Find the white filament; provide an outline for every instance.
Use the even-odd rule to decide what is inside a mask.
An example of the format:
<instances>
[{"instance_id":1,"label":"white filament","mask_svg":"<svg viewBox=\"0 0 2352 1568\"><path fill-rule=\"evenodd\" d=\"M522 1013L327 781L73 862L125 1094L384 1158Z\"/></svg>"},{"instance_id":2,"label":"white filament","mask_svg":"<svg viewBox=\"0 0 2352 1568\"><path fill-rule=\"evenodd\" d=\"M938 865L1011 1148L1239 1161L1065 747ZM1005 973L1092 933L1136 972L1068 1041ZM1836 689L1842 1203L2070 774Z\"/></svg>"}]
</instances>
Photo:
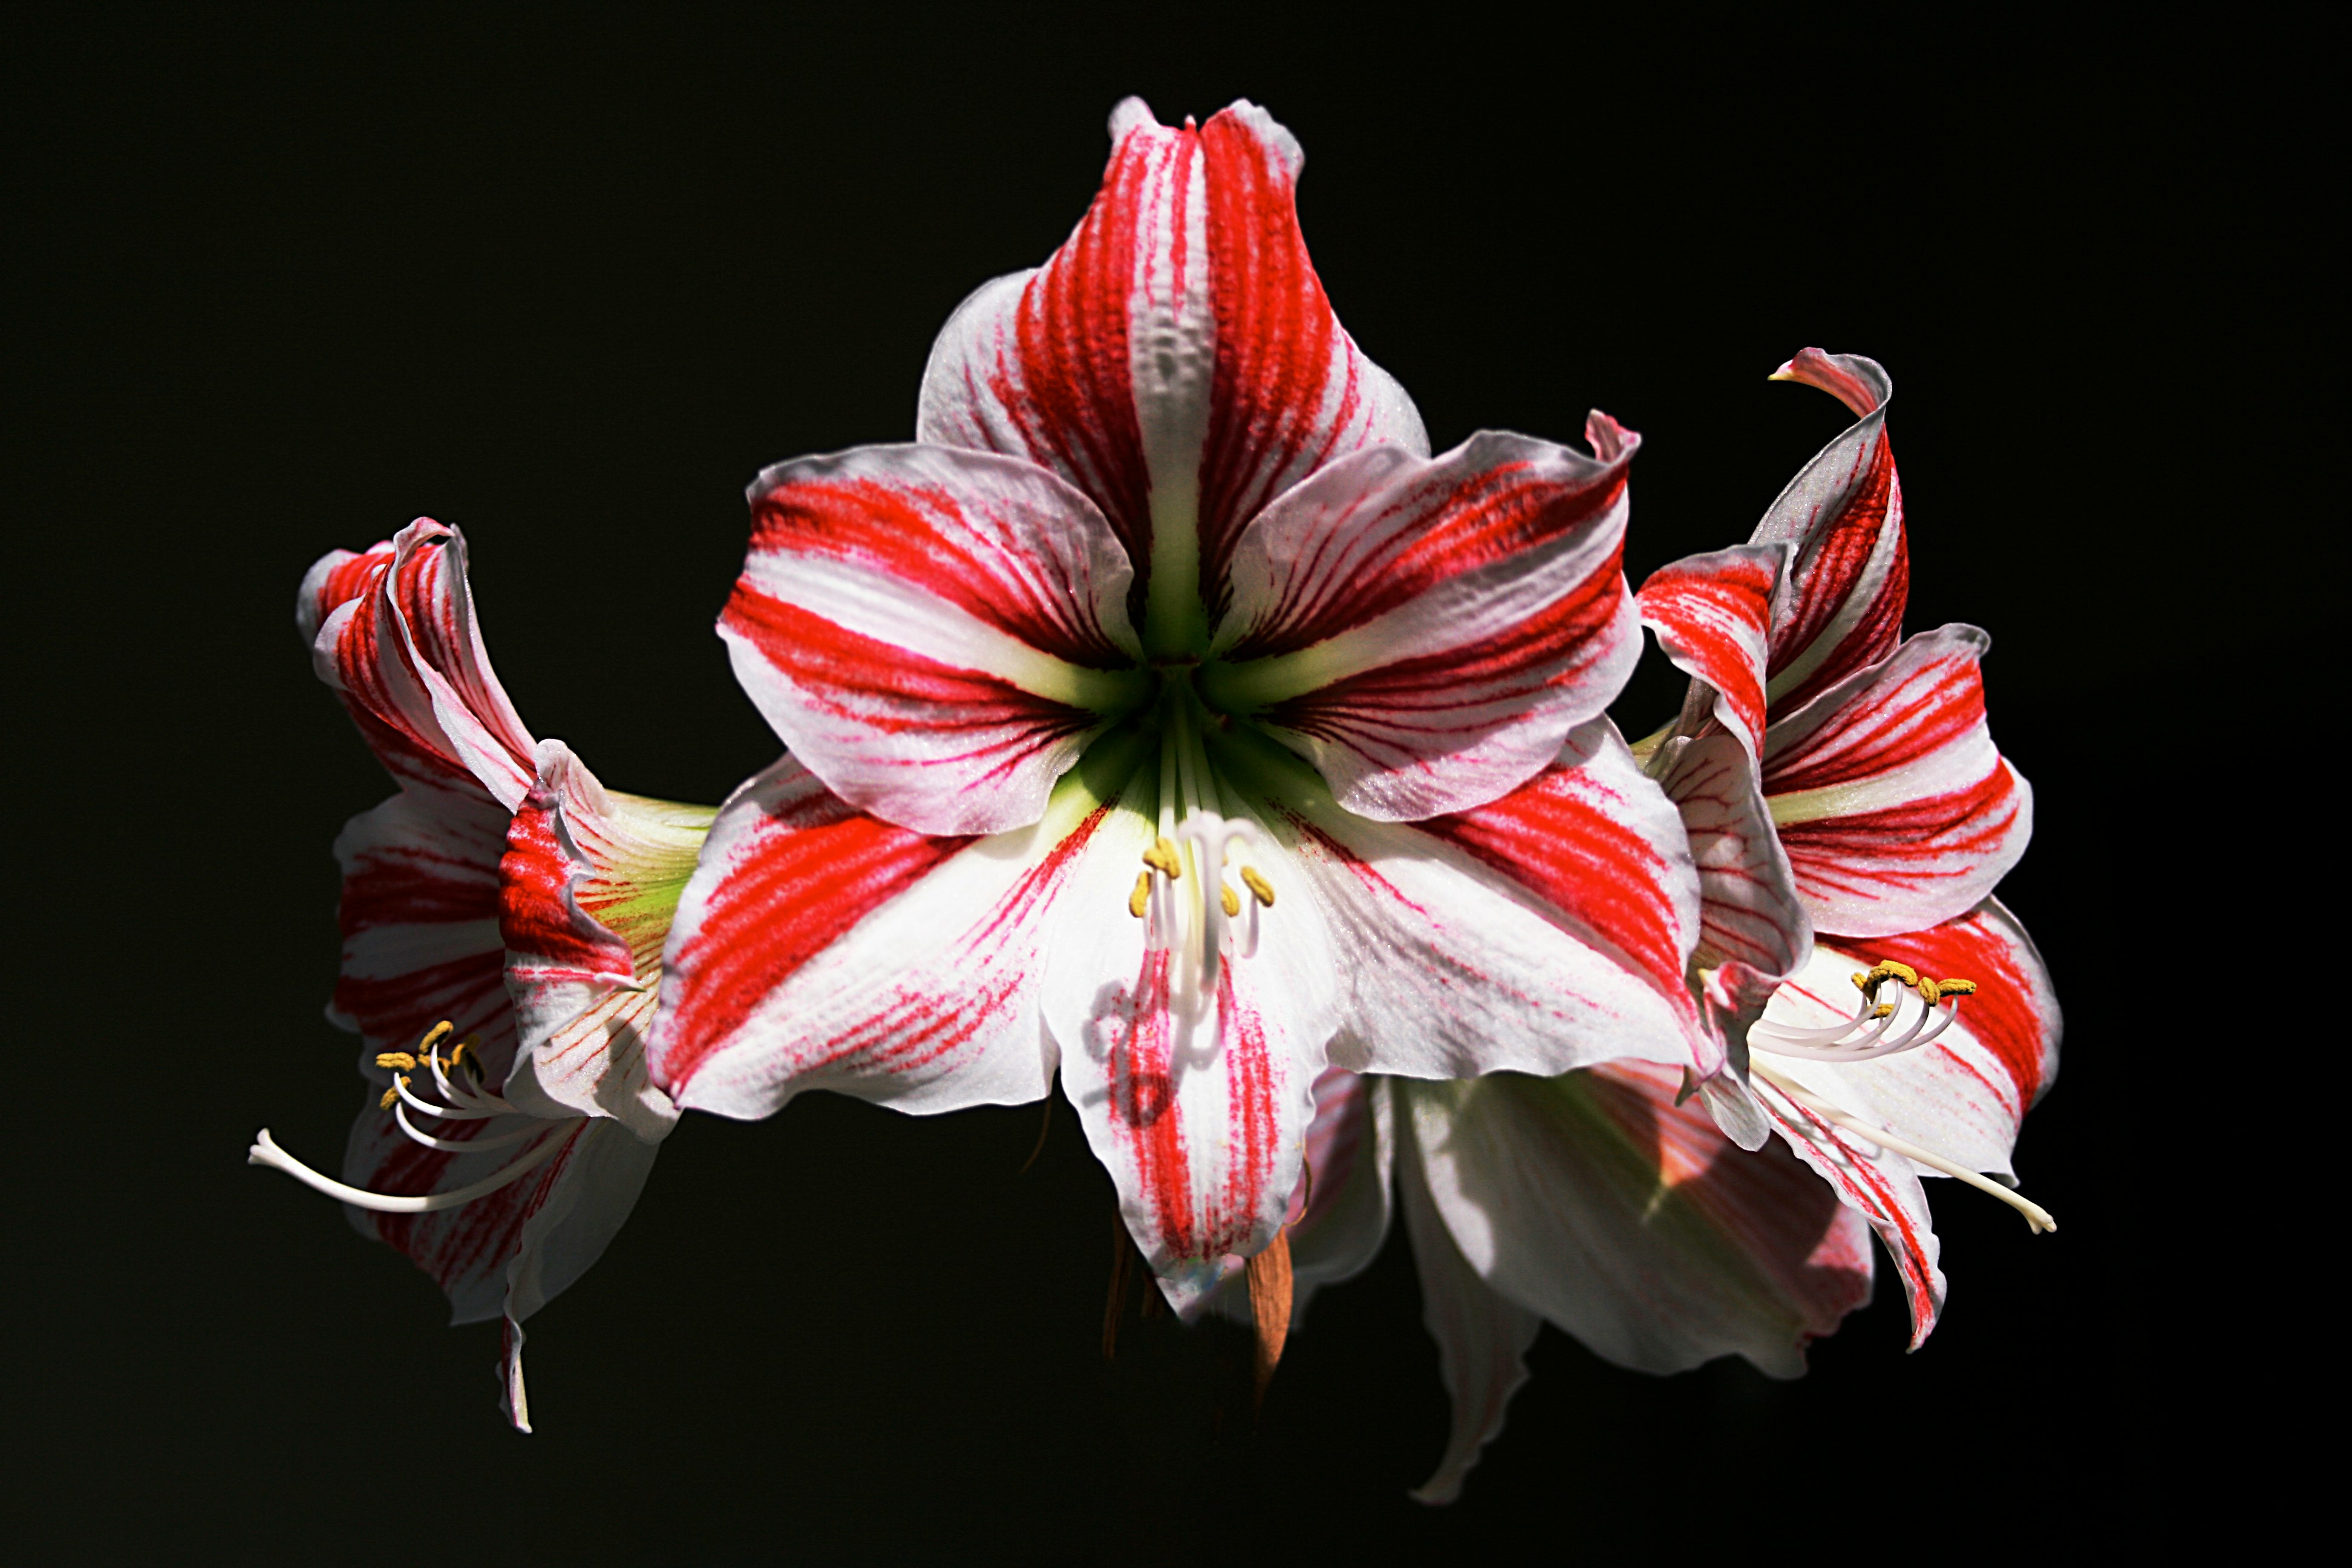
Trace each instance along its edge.
<instances>
[{"instance_id":1,"label":"white filament","mask_svg":"<svg viewBox=\"0 0 2352 1568\"><path fill-rule=\"evenodd\" d=\"M401 1131L415 1142L436 1151L459 1153L478 1152L512 1144L531 1136L539 1128L528 1126L510 1132L475 1140L457 1140L439 1138L418 1130L407 1118L407 1105L396 1103L394 1109L394 1119Z\"/></svg>"},{"instance_id":2,"label":"white filament","mask_svg":"<svg viewBox=\"0 0 2352 1568\"><path fill-rule=\"evenodd\" d=\"M1761 1019L1750 1027L1747 1041L1752 1049L1794 1058L1850 1063L1874 1059L1928 1045L1950 1026L1957 1016L1958 997L1949 997L1943 1008L1934 1007L1907 988L1901 988L1892 1012L1873 1018L1875 986L1864 994L1854 1019L1832 1028L1797 1028ZM1908 1027L1888 1038L1910 1004L1918 1006Z\"/></svg>"}]
</instances>

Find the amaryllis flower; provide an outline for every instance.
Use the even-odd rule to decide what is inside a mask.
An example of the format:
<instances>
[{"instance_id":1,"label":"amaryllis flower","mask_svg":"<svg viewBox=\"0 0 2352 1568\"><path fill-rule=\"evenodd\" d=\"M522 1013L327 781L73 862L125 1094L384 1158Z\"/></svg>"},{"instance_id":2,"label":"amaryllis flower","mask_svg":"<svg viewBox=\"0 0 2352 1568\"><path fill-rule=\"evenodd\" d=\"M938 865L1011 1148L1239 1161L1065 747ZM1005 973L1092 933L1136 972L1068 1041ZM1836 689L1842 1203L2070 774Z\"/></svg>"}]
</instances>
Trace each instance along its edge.
<instances>
[{"instance_id":1,"label":"amaryllis flower","mask_svg":"<svg viewBox=\"0 0 2352 1568\"><path fill-rule=\"evenodd\" d=\"M1130 100L1112 116L1112 158L1093 208L1045 268L987 284L954 312L930 355L915 441L779 464L751 486L751 549L720 626L741 681L792 752L724 806L671 932L653 1076L683 1106L756 1118L817 1087L926 1112L1044 1096L1057 1072L1168 1299L1188 1313L1237 1261L1274 1246L1301 1184L1312 1086L1328 1067L1444 1079L1507 1068L1548 1074L1631 1055L1708 1076L1720 1061L1683 975L1696 934L1697 894L1676 813L1601 714L1637 655L1639 630L1619 563L1633 437L1596 413L1583 451L1491 432L1433 458L1411 400L1340 329L1307 258L1294 212L1298 144L1252 104L1171 129Z\"/></svg>"},{"instance_id":2,"label":"amaryllis flower","mask_svg":"<svg viewBox=\"0 0 2352 1568\"><path fill-rule=\"evenodd\" d=\"M633 1205L677 1110L647 1079L642 1040L671 914L713 812L606 792L561 742L533 742L491 671L473 615L460 534L425 519L362 553L330 552L304 578L297 615L317 667L401 788L383 805L351 820L334 846L342 869L343 966L328 1016L362 1037L361 1073L370 1085L336 1182L292 1158L263 1130L249 1155L348 1204L354 1225L406 1254L449 1294L455 1323L504 1318L502 1403L518 1428L530 1429L521 1367L522 1321L596 1260Z\"/></svg>"},{"instance_id":3,"label":"amaryllis flower","mask_svg":"<svg viewBox=\"0 0 2352 1568\"><path fill-rule=\"evenodd\" d=\"M1919 1175L1952 1176L2016 1206L2038 1231L2055 1227L2046 1212L2016 1194L2010 1155L2025 1113L2053 1079L2061 1020L2047 973L2029 937L1991 890L2023 854L2032 830L2032 792L1990 737L1979 667L1989 638L1960 625L1899 638L1908 576L1900 488L1883 424L1892 384L1875 361L1807 349L1775 374L1832 392L1859 416L1777 500L1746 548L1668 567L1643 587L1643 614L1695 686L1681 718L1653 752L1653 770L1682 807L1700 868L1707 932L1726 931L1705 983L1717 1004L1741 1019L1727 1085L1744 1084L1770 1124L1879 1232L1906 1288L1917 1346L1931 1332L1946 1289ZM1727 778L1744 764L1752 790Z\"/></svg>"},{"instance_id":4,"label":"amaryllis flower","mask_svg":"<svg viewBox=\"0 0 2352 1568\"><path fill-rule=\"evenodd\" d=\"M1526 1374L1522 1353L1547 1320L1615 1363L1664 1373L1737 1352L1774 1376L1801 1373L1804 1346L1870 1296L1872 1228L1886 1245L1912 1304L1915 1348L1931 1330L1945 1290L1919 1176L1948 1174L1998 1194L2048 1229L2048 1214L2011 1192L2010 1153L2023 1113L2053 1074L2059 1020L2048 977L2024 932L1990 892L2026 847L2031 795L1987 735L1978 665L1984 634L1952 626L1897 643L1907 572L1899 487L1883 428L1888 382L1874 362L1807 351L1779 374L1836 392L1863 417L1797 477L1746 545L1675 563L1643 584L1640 610L1671 659L1695 678L1680 720L1638 748L1681 812L1703 894L1689 981L1727 1045L1725 1071L1698 1085L1648 1062L1619 1061L1566 1076L1331 1087L1340 1142L1370 1142L1367 1173L1392 1163L1455 1418L1446 1454L1420 1497L1450 1500ZM1333 1188L1298 1224L1297 1250L1335 1274L1363 1266L1378 1245L1366 1197Z\"/></svg>"}]
</instances>

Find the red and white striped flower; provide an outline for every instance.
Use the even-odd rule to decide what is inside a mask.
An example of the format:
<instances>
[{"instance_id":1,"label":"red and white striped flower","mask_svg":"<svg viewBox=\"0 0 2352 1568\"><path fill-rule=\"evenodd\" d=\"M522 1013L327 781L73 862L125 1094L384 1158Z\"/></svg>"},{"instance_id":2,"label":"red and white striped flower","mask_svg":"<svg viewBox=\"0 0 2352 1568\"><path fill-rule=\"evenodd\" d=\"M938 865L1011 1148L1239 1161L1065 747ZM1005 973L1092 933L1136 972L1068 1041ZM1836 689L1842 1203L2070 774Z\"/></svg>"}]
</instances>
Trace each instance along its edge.
<instances>
[{"instance_id":1,"label":"red and white striped flower","mask_svg":"<svg viewBox=\"0 0 2352 1568\"><path fill-rule=\"evenodd\" d=\"M1411 400L1340 329L1307 258L1296 218L1297 142L1252 104L1171 129L1132 100L1116 110L1105 184L1084 221L1044 268L989 283L955 311L930 355L915 443L779 464L753 484L750 557L720 625L740 680L792 752L723 807L670 935L653 1076L682 1106L756 1118L817 1087L926 1112L1044 1096L1056 1073L1118 1189L1126 1223L1180 1310L1278 1235L1299 1181L1314 1082L1329 1067L1444 1079L1508 1068L1549 1074L1630 1055L1710 1075L1719 1058L1683 975L1697 933L1697 896L1676 813L1602 715L1638 652L1638 626L1619 564L1633 436L1595 414L1589 455L1525 437L1486 433L1433 458Z\"/></svg>"},{"instance_id":2,"label":"red and white striped flower","mask_svg":"<svg viewBox=\"0 0 2352 1568\"><path fill-rule=\"evenodd\" d=\"M1907 1290L1916 1346L1932 1330L1945 1290L1920 1177L1949 1175L2000 1195L2044 1230L2050 1215L2014 1193L2010 1154L2024 1112L2053 1078L2060 1022L2048 975L2021 926L1990 895L2030 835L2030 792L1990 742L1978 669L1985 635L1956 626L1897 642L1908 574L1898 484L1883 426L1890 384L1874 362L1808 350L1779 373L1840 395L1861 418L1791 482L1748 544L1677 563L1653 575L1638 595L1641 616L1693 683L1680 720L1637 749L1681 812L1702 895L1690 981L1727 1044L1726 1071L1698 1088L1648 1061L1619 1061L1559 1078L1332 1086L1336 1143L1373 1145L1362 1171L1394 1169L1455 1420L1446 1454L1420 1497L1448 1501L1501 1421L1538 1326L1549 1320L1619 1365L1664 1373L1737 1352L1774 1376L1801 1373L1804 1345L1869 1298L1875 1228ZM1379 1244L1368 1196L1333 1187L1297 1225L1295 1250L1336 1276L1363 1265Z\"/></svg>"},{"instance_id":3,"label":"red and white striped flower","mask_svg":"<svg viewBox=\"0 0 2352 1568\"><path fill-rule=\"evenodd\" d=\"M2047 972L2022 927L1990 895L2024 852L2032 829L2032 791L1990 738L1979 667L1989 638L1965 625L1900 637L1909 571L1899 482L1884 424L1892 383L1875 361L1807 349L1775 374L1836 395L1858 418L1789 485L1743 549L1669 567L1642 589L1643 616L1695 683L1682 719L1652 753L1652 769L1685 812L1707 910L1698 961L1739 1045L1716 1100L1729 1130L1753 1142L1736 1109L1748 1102L1879 1232L1907 1289L1916 1346L1932 1330L1946 1289L1919 1175L1948 1175L2003 1197L2041 1230L2053 1227L2047 1213L2015 1194L2010 1154L2025 1112L2054 1076L2060 1018ZM1769 552L1778 572L1761 595L1752 570Z\"/></svg>"},{"instance_id":4,"label":"red and white striped flower","mask_svg":"<svg viewBox=\"0 0 2352 1568\"><path fill-rule=\"evenodd\" d=\"M504 1405L516 1426L529 1431L520 1323L593 1263L632 1208L677 1110L647 1079L642 1040L670 918L713 812L606 792L560 741L533 742L492 672L476 625L457 531L422 519L367 552L327 554L303 581L297 616L321 679L336 690L400 792L349 823L334 847L343 869L341 973L328 1016L363 1038L361 1070L370 1086L336 1182L292 1158L263 1131L249 1155L345 1202L358 1228L397 1247L443 1286L457 1323L504 1318Z\"/></svg>"}]
</instances>

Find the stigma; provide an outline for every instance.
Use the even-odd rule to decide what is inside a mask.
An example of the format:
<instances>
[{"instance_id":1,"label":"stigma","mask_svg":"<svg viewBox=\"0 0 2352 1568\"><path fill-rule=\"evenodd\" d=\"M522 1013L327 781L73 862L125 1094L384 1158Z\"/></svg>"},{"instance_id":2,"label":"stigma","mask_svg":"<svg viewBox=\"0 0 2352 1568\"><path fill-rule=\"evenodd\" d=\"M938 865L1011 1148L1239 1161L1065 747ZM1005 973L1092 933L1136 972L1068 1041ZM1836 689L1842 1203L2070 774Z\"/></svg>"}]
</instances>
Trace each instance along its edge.
<instances>
[{"instance_id":1,"label":"stigma","mask_svg":"<svg viewBox=\"0 0 2352 1568\"><path fill-rule=\"evenodd\" d=\"M447 1123L528 1116L483 1084L478 1036L467 1036L443 1056L441 1046L456 1031L446 1020L426 1032L414 1050L380 1053L375 1065L392 1071L392 1079L378 1103L405 1137L423 1147L451 1154L476 1154L535 1140L517 1159L483 1179L449 1191L414 1195L380 1194L331 1179L286 1152L263 1128L248 1151L248 1163L278 1168L315 1190L358 1207L382 1213L424 1213L458 1207L502 1189L547 1161L568 1142L568 1125L530 1116L527 1124L512 1131L471 1139L449 1138L420 1129L411 1118L411 1111ZM416 1091L412 1073L429 1073L433 1099Z\"/></svg>"},{"instance_id":2,"label":"stigma","mask_svg":"<svg viewBox=\"0 0 2352 1568\"><path fill-rule=\"evenodd\" d=\"M1850 977L1862 996L1855 1016L1845 1023L1825 1028L1799 1028L1760 1018L1749 1028L1747 1041L1751 1049L1799 1059L1847 1063L1866 1061L1921 1047L1937 1038L1957 1018L1959 1000L1977 992L1975 982L1958 978L1934 980L1898 962L1884 961Z\"/></svg>"}]
</instances>

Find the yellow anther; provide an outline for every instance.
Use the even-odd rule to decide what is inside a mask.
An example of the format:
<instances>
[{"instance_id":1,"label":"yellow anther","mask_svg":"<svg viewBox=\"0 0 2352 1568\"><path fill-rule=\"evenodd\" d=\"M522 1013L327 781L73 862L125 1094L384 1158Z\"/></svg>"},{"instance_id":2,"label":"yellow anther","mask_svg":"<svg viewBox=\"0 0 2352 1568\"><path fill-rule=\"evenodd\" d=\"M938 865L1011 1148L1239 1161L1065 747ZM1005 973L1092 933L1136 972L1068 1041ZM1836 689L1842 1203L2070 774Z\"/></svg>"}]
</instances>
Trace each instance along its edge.
<instances>
[{"instance_id":1,"label":"yellow anther","mask_svg":"<svg viewBox=\"0 0 2352 1568\"><path fill-rule=\"evenodd\" d=\"M1163 837L1156 838L1152 846L1144 851L1141 858L1146 866L1158 870L1173 880L1181 878L1182 871L1181 862L1175 845L1169 839Z\"/></svg>"},{"instance_id":2,"label":"yellow anther","mask_svg":"<svg viewBox=\"0 0 2352 1568\"><path fill-rule=\"evenodd\" d=\"M1270 883L1255 868L1244 865L1239 872L1244 882L1261 905L1271 909L1275 902L1275 892Z\"/></svg>"},{"instance_id":3,"label":"yellow anther","mask_svg":"<svg viewBox=\"0 0 2352 1568\"><path fill-rule=\"evenodd\" d=\"M1979 988L1975 982L1964 979L1951 978L1937 983L1943 996L1955 996L1974 994Z\"/></svg>"},{"instance_id":4,"label":"yellow anther","mask_svg":"<svg viewBox=\"0 0 2352 1568\"><path fill-rule=\"evenodd\" d=\"M436 1024L423 1037L415 1049L415 1054L420 1057L428 1055L438 1043L454 1033L454 1025L446 1019Z\"/></svg>"},{"instance_id":5,"label":"yellow anther","mask_svg":"<svg viewBox=\"0 0 2352 1568\"><path fill-rule=\"evenodd\" d=\"M1916 985L1919 978L1917 972L1907 965L1896 961L1881 961L1871 970L1869 978L1874 983L1890 977L1897 979L1906 986Z\"/></svg>"},{"instance_id":6,"label":"yellow anther","mask_svg":"<svg viewBox=\"0 0 2352 1568\"><path fill-rule=\"evenodd\" d=\"M397 1089L386 1089L379 1101L379 1110L391 1110L398 1100Z\"/></svg>"},{"instance_id":7,"label":"yellow anther","mask_svg":"<svg viewBox=\"0 0 2352 1568\"><path fill-rule=\"evenodd\" d=\"M1857 989L1867 994L1871 987L1871 980L1869 975L1864 972L1854 972L1851 976L1851 980Z\"/></svg>"},{"instance_id":8,"label":"yellow anther","mask_svg":"<svg viewBox=\"0 0 2352 1568\"><path fill-rule=\"evenodd\" d=\"M1220 883L1221 904L1227 918L1237 918L1241 910L1241 899L1230 885Z\"/></svg>"},{"instance_id":9,"label":"yellow anther","mask_svg":"<svg viewBox=\"0 0 2352 1568\"><path fill-rule=\"evenodd\" d=\"M1939 984L1931 977L1922 976L1913 988L1931 1008L1939 999Z\"/></svg>"},{"instance_id":10,"label":"yellow anther","mask_svg":"<svg viewBox=\"0 0 2352 1568\"><path fill-rule=\"evenodd\" d=\"M1147 870L1139 873L1128 902L1128 908L1131 916L1139 919L1144 916L1148 903L1150 885L1150 872Z\"/></svg>"},{"instance_id":11,"label":"yellow anther","mask_svg":"<svg viewBox=\"0 0 2352 1568\"><path fill-rule=\"evenodd\" d=\"M1883 1018L1893 1015L1896 1009L1894 1004L1882 1004L1874 1008L1870 1016L1874 1018Z\"/></svg>"},{"instance_id":12,"label":"yellow anther","mask_svg":"<svg viewBox=\"0 0 2352 1568\"><path fill-rule=\"evenodd\" d=\"M474 1059L468 1068L478 1076L481 1070L480 1049L480 1037L477 1034L469 1034L452 1049L448 1060L448 1067L456 1068L470 1051Z\"/></svg>"},{"instance_id":13,"label":"yellow anther","mask_svg":"<svg viewBox=\"0 0 2352 1568\"><path fill-rule=\"evenodd\" d=\"M416 1058L404 1050L379 1054L374 1060L377 1068L387 1068L413 1069L417 1064Z\"/></svg>"}]
</instances>

